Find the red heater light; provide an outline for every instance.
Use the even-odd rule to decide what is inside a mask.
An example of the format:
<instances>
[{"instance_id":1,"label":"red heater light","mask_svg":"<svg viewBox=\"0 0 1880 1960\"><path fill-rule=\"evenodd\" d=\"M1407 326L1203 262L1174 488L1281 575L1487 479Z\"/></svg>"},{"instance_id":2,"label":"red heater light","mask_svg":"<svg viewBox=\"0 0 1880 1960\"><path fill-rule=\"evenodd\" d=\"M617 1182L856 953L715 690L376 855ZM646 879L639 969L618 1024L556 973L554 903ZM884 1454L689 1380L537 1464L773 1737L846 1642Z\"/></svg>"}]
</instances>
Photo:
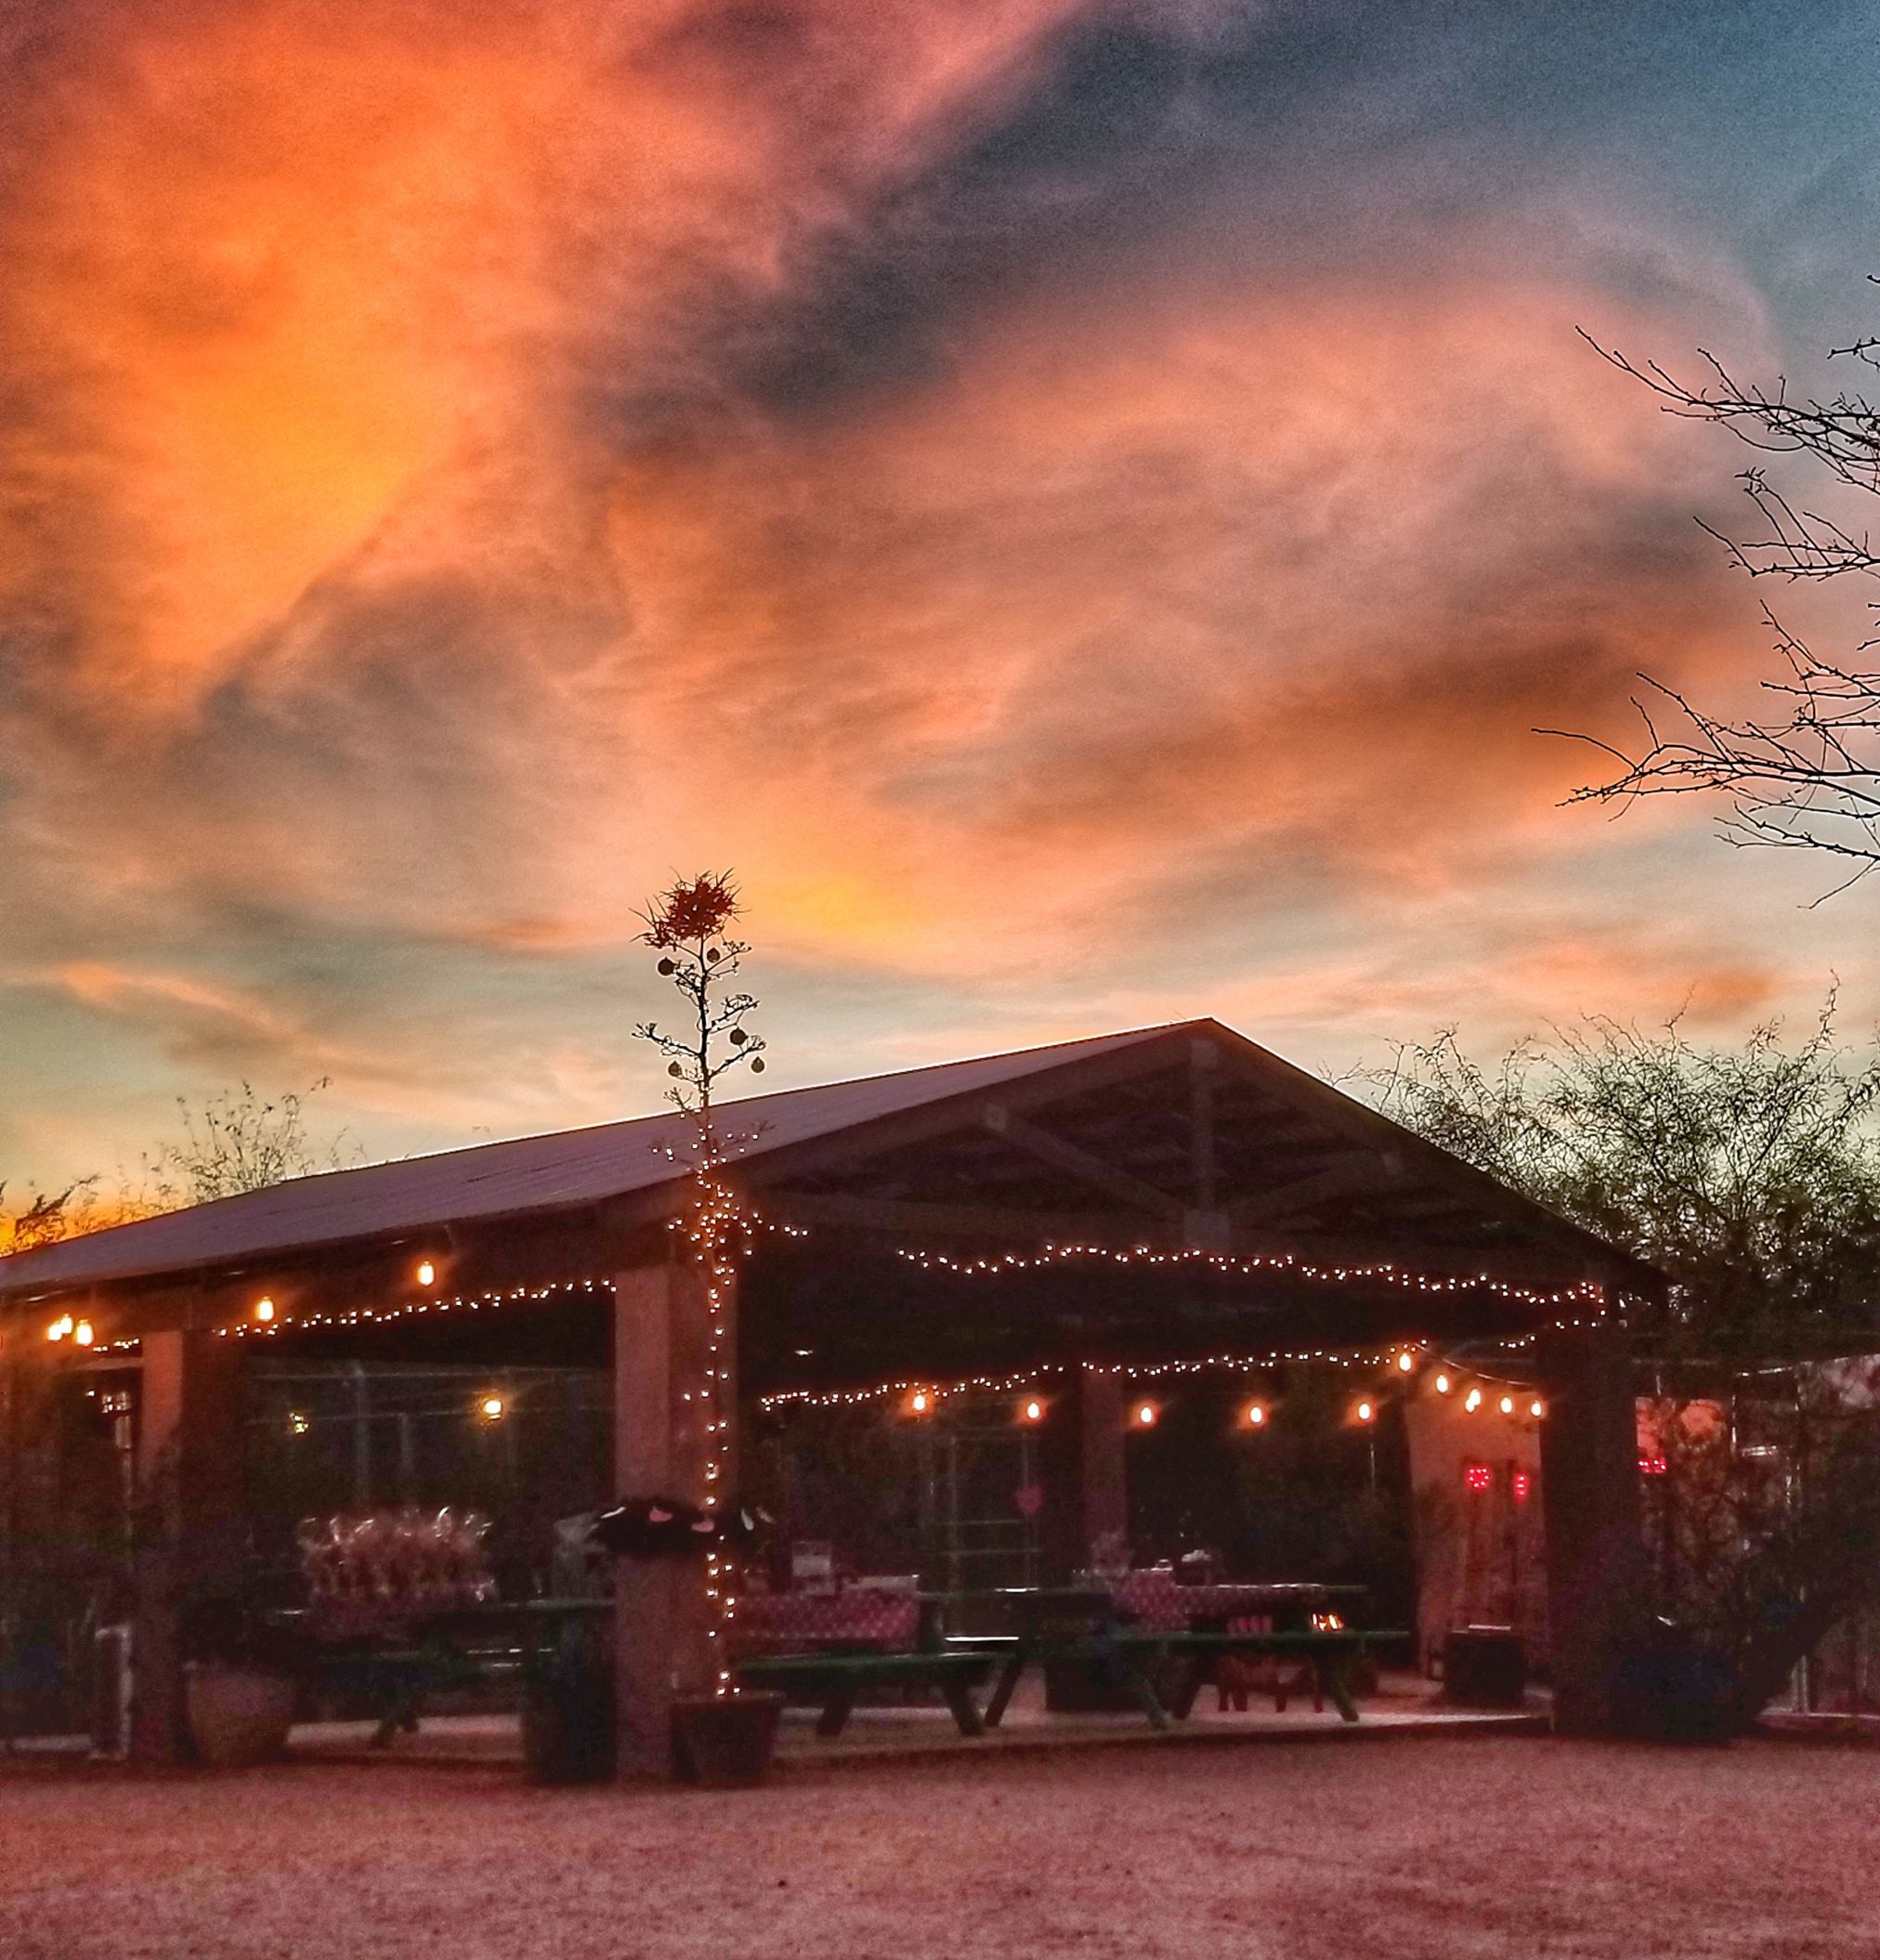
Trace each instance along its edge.
<instances>
[{"instance_id":1,"label":"red heater light","mask_svg":"<svg viewBox=\"0 0 1880 1960\"><path fill-rule=\"evenodd\" d=\"M1490 1466L1485 1463L1472 1462L1465 1466L1464 1475L1465 1486L1471 1493L1486 1493L1492 1486L1493 1475Z\"/></svg>"},{"instance_id":2,"label":"red heater light","mask_svg":"<svg viewBox=\"0 0 1880 1960\"><path fill-rule=\"evenodd\" d=\"M1519 1504L1528 1501L1532 1487L1532 1479L1529 1472L1517 1470L1511 1475L1511 1491L1514 1501Z\"/></svg>"}]
</instances>

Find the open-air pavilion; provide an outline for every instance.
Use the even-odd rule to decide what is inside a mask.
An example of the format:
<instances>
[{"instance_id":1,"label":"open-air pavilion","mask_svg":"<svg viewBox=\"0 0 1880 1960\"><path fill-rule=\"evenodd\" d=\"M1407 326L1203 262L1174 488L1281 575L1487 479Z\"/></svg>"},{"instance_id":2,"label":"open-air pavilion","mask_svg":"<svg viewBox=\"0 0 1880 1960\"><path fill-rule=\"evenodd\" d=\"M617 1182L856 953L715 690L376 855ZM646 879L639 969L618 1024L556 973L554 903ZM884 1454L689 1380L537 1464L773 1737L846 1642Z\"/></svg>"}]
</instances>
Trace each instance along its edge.
<instances>
[{"instance_id":1,"label":"open-air pavilion","mask_svg":"<svg viewBox=\"0 0 1880 1960\"><path fill-rule=\"evenodd\" d=\"M699 1259L687 1120L676 1113L321 1175L116 1228L0 1261L5 1359L15 1387L71 1370L114 1383L139 1484L156 1507L133 1577L133 1749L158 1757L180 1747L178 1627L163 1550L244 1512L246 1407L261 1370L332 1376L366 1362L520 1367L573 1364L610 1371L613 1491L704 1499L739 1488L738 1454L750 1412L992 1390L1037 1392L1042 1575L1063 1578L1128 1523L1125 1441L1136 1396L1168 1382L1249 1374L1290 1356L1439 1356L1458 1343L1515 1343L1547 1397L1542 1452L1557 1720L1584 1731L1605 1724L1613 1637L1636 1544L1636 1445L1621 1318L1625 1301L1659 1288L1659 1275L1218 1023L1203 1020L737 1101L719 1112L734 1255L715 1269ZM714 1615L702 1567L621 1559L615 1591L622 1762L630 1769L663 1765L673 1686L709 1675Z\"/></svg>"}]
</instances>

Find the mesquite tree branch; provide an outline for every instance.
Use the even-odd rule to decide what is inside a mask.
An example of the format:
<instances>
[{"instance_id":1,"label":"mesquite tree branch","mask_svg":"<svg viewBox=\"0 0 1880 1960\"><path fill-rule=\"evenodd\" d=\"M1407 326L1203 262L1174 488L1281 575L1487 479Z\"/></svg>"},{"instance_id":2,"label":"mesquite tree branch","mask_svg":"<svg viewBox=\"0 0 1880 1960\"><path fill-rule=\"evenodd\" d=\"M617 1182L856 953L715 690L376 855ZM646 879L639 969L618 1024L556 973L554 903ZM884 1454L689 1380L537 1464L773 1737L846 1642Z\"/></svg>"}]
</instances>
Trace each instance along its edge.
<instances>
[{"instance_id":1,"label":"mesquite tree branch","mask_svg":"<svg viewBox=\"0 0 1880 1960\"><path fill-rule=\"evenodd\" d=\"M1774 707L1770 714L1733 719L1714 713L1662 680L1640 674L1645 698L1634 698L1643 737L1637 748L1622 747L1573 731L1541 730L1590 743L1618 764L1613 776L1582 789L1570 801L1623 804L1640 795L1704 793L1721 796L1730 805L1722 833L1739 846L1819 850L1852 868L1828 897L1880 868L1880 663L1871 659L1880 635L1869 635L1842 660L1821 657L1763 608L1782 669L1760 684ZM1880 497L1880 408L1851 390L1822 399L1792 397L1783 379L1770 386L1741 381L1715 356L1700 353L1708 373L1694 385L1652 361L1639 364L1584 335L1604 359L1648 387L1666 413L1719 425L1755 450L1806 458L1845 490ZM1739 540L1704 525L1746 576L1792 581L1880 576L1880 548L1865 530L1796 503L1757 465L1739 478L1759 519L1756 532ZM1880 368L1880 341L1866 338L1833 351L1835 357Z\"/></svg>"}]
</instances>

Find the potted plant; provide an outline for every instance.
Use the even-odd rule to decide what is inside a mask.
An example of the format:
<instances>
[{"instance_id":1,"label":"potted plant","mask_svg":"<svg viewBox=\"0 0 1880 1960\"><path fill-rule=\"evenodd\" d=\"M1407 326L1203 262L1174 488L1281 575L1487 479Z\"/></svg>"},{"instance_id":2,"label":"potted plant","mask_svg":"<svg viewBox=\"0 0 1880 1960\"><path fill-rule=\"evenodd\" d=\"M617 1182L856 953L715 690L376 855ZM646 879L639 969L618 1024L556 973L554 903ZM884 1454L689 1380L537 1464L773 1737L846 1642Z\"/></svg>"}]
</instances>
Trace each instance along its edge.
<instances>
[{"instance_id":1,"label":"potted plant","mask_svg":"<svg viewBox=\"0 0 1880 1960\"><path fill-rule=\"evenodd\" d=\"M1619 1733L1635 1739L1659 1742L1719 1744L1730 1741L1741 1726L1738 1673L1730 1657L1667 1618L1659 1617L1618 1664L1612 1692L1613 1723Z\"/></svg>"},{"instance_id":2,"label":"potted plant","mask_svg":"<svg viewBox=\"0 0 1880 1960\"><path fill-rule=\"evenodd\" d=\"M185 1596L178 1619L184 1661L185 1704L189 1739L199 1761L211 1768L242 1767L276 1757L284 1752L296 1706L298 1682L288 1643L265 1621L252 1589L240 1578L206 1581Z\"/></svg>"},{"instance_id":3,"label":"potted plant","mask_svg":"<svg viewBox=\"0 0 1880 1960\"><path fill-rule=\"evenodd\" d=\"M764 1782L773 1757L777 1721L785 1698L780 1692L732 1689L720 1693L681 1694L672 1705L672 1769L677 1780L708 1787L746 1787Z\"/></svg>"}]
</instances>

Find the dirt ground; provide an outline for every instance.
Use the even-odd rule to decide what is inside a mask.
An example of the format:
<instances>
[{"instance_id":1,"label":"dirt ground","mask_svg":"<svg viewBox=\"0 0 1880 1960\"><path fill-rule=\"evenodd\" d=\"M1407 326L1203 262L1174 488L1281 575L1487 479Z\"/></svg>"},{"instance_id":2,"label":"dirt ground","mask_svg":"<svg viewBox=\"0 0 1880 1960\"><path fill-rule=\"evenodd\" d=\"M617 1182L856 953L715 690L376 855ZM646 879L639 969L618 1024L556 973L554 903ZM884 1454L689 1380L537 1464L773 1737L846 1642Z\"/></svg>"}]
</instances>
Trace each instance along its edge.
<instances>
[{"instance_id":1,"label":"dirt ground","mask_svg":"<svg viewBox=\"0 0 1880 1960\"><path fill-rule=\"evenodd\" d=\"M1384 1741L1354 1745L1114 1750L789 1771L769 1788L736 1793L535 1790L507 1769L294 1764L219 1777L0 1768L0 1953L12 1960L436 1955L457 1960L538 1955L923 1960L979 1955L1233 1955L1238 1960L1448 1956L1772 1956L1808 1960L1880 1953L1880 1751L1765 1743L1691 1752L1503 1738Z\"/></svg>"}]
</instances>

